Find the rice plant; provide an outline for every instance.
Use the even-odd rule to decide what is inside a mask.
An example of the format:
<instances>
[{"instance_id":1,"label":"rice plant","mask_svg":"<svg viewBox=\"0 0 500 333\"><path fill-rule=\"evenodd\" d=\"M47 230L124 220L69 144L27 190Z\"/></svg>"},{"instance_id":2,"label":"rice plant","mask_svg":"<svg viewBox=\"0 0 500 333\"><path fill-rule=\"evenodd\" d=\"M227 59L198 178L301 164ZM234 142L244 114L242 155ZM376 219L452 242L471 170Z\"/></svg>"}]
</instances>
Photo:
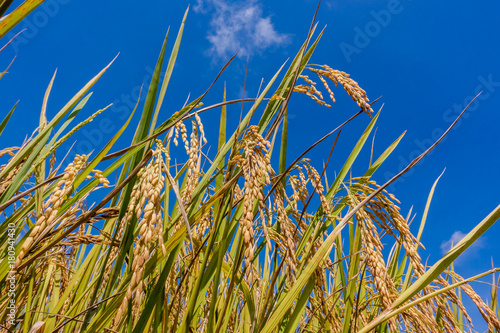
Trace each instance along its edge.
<instances>
[{"instance_id":1,"label":"rice plant","mask_svg":"<svg viewBox=\"0 0 500 333\"><path fill-rule=\"evenodd\" d=\"M419 162L448 132L386 184L377 183L376 172L404 137L400 136L360 175L349 174L379 119L376 102L372 102L357 82L343 71L309 62L323 34L312 25L304 42L292 61L266 77L267 84L255 99L244 99L249 106L233 132L227 126L227 105L244 102L220 96L221 103L206 106L201 103L212 87L161 123L157 123L182 38L187 10L168 59L165 59L168 36L164 40L144 104L135 106L141 117L128 148L116 151L112 147L132 121L132 115L101 150L63 163L67 152L60 152L61 144L107 108L94 112L78 125L72 123L90 98L89 91L112 64L99 71L51 120L46 115L48 96L57 87L55 74L46 90L39 125L33 135L15 147L1 147L0 186L0 307L1 331L9 332L400 332L475 332L472 320L463 302L463 296L472 299L491 332L500 332L499 307L497 298L498 280L492 284L492 298L483 301L468 283L498 272L497 268L471 278L463 278L453 270L453 262L500 217L500 205L434 265L428 267L420 254L424 246L420 241L437 180L431 190L417 235L410 231L413 213L402 214L399 201L385 188ZM353 100L353 113L344 112L346 120L293 161L287 160L288 114L292 95L303 93L324 107L335 108L335 94L348 94ZM341 169L327 176L326 169L339 138L339 132L358 116L371 118ZM219 118L217 154L207 155L205 131L200 115L206 113ZM325 151L326 165L321 168L307 157L308 151L326 139L335 137L331 151ZM12 14L1 21L1 36L23 18ZM184 161L172 162L174 152L185 151ZM15 106L0 124L0 136L7 124ZM166 64L166 75L160 76Z\"/></svg>"}]
</instances>

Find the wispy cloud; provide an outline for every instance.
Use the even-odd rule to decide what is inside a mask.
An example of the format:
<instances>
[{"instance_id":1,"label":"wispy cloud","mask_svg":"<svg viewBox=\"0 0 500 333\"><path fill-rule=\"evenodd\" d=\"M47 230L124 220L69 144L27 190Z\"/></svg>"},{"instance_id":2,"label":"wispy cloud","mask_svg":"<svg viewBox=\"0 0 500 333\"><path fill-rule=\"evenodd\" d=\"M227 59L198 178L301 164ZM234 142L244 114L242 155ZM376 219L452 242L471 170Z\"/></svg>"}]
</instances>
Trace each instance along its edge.
<instances>
[{"instance_id":1,"label":"wispy cloud","mask_svg":"<svg viewBox=\"0 0 500 333\"><path fill-rule=\"evenodd\" d=\"M197 4L194 8L195 11L200 13L211 14L210 29L207 34L207 38L210 42L211 46L207 53L222 59L225 59L237 52L240 57L245 57L256 53L260 53L268 48L286 45L290 40L290 36L277 31L269 16L264 16L261 4L257 0L243 1L207 0L198 0Z\"/></svg>"},{"instance_id":2,"label":"wispy cloud","mask_svg":"<svg viewBox=\"0 0 500 333\"><path fill-rule=\"evenodd\" d=\"M469 247L458 259L455 263L458 264L462 264L469 259L471 259L477 255L479 250L485 246L483 238L479 238L476 242ZM462 232L457 230L451 236L448 240L442 242L440 246L441 252L442 255L446 254L449 250L464 238L466 234Z\"/></svg>"}]
</instances>

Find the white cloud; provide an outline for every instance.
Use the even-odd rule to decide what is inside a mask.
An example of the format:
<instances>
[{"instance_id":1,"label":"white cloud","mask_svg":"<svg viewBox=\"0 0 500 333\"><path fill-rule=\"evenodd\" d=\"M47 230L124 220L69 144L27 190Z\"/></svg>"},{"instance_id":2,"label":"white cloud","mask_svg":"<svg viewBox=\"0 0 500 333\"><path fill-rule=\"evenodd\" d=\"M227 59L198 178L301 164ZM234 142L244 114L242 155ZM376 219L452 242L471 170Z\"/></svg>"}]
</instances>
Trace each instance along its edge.
<instances>
[{"instance_id":1,"label":"white cloud","mask_svg":"<svg viewBox=\"0 0 500 333\"><path fill-rule=\"evenodd\" d=\"M207 34L207 39L211 42L211 47L208 52L212 55L226 60L235 53L238 52L238 56L245 57L252 54L259 53L271 47L277 47L282 46L288 43L290 38L287 34L280 33L275 29L270 16L264 16L262 6L256 0L244 1L208 0L199 0L194 8L195 11L203 14L211 13L210 30Z\"/></svg>"},{"instance_id":2,"label":"white cloud","mask_svg":"<svg viewBox=\"0 0 500 333\"><path fill-rule=\"evenodd\" d=\"M455 262L455 264L462 264L466 261L473 258L477 255L479 250L485 246L484 239L480 237L476 242L471 245L466 251L459 256ZM454 246L462 240L466 235L466 234L462 232L457 230L451 235L450 239L442 242L440 246L441 254L444 255Z\"/></svg>"},{"instance_id":3,"label":"white cloud","mask_svg":"<svg viewBox=\"0 0 500 333\"><path fill-rule=\"evenodd\" d=\"M449 240L445 241L442 242L440 246L441 252L442 255L446 254L450 249L463 239L466 235L460 231L455 231L452 235Z\"/></svg>"}]
</instances>

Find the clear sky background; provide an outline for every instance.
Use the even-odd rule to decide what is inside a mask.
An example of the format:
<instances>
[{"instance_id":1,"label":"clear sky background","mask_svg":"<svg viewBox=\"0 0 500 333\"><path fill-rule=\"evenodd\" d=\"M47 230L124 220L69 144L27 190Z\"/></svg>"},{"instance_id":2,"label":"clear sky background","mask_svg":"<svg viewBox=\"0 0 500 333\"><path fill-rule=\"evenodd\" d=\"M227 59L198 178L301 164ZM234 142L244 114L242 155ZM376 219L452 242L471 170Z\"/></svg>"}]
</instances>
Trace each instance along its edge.
<instances>
[{"instance_id":1,"label":"clear sky background","mask_svg":"<svg viewBox=\"0 0 500 333\"><path fill-rule=\"evenodd\" d=\"M327 28L312 59L313 63L326 64L349 73L367 92L371 100L383 96L376 106L377 111L384 102L375 140L375 156L379 154L406 129L407 134L393 155L373 178L382 184L420 153L448 127L464 106L482 89L483 94L445 141L407 176L390 188L402 202L403 216L412 206L417 215L412 229L416 232L430 188L437 177L447 168L438 185L423 236L426 251L420 253L432 264L448 249L451 242L455 243L499 204L500 110L499 22L500 2L491 0L483 1L350 0L340 1L327 0L322 3L318 17L319 29ZM151 0L137 5L137 1L49 0L13 30L10 36L26 28L17 40L0 54L0 62L4 68L17 56L7 75L0 81L2 117L20 99L19 105L1 141L1 147L17 145L37 127L44 92L56 68L58 72L49 102L48 116L52 117L76 92L120 52L118 59L93 89L94 94L80 116L82 118L111 103L115 105L73 137L75 152L84 153L101 148L131 112L131 105L141 85L148 82L167 29L171 27L168 48L172 46L188 2ZM183 105L189 93L192 99L202 94L231 55L239 50L239 55L204 102L208 104L221 101L224 80L228 86L228 98L233 99L242 96L246 57L250 63L245 96L255 97L262 77L267 82L286 59L295 55L306 36L317 1L265 1L194 0L191 4L179 55L160 118L164 120ZM332 109L320 108L304 96L293 96L290 109L288 158L292 160L311 144L358 110L342 89L336 89L337 102ZM500 225L496 225L457 261L457 271L468 277L491 268L491 260L498 266L500 262ZM333 178L369 121L366 116L353 121L342 133L329 174ZM219 113L215 111L202 117L214 154ZM330 150L331 140L308 155L320 166ZM361 175L369 163L369 143L353 171L353 175ZM235 123L239 118L240 105L229 109L229 120ZM127 139L119 142L116 148L127 146L133 133L130 129ZM483 297L488 297L489 287L477 285Z\"/></svg>"}]
</instances>

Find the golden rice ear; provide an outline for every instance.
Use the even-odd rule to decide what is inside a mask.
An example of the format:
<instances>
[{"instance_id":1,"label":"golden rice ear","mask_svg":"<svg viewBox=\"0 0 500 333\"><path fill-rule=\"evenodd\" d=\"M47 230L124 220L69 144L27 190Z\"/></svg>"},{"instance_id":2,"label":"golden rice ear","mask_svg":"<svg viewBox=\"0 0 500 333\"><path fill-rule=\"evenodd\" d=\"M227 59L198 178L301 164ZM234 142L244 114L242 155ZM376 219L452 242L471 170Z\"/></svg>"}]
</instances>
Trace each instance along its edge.
<instances>
[{"instance_id":1,"label":"golden rice ear","mask_svg":"<svg viewBox=\"0 0 500 333\"><path fill-rule=\"evenodd\" d=\"M129 202L133 205L128 208L136 213L139 219L138 226L138 233L135 243L132 265L133 276L113 323L113 327L118 328L123 316L126 312L130 301L134 309L138 312L142 303L143 293L148 282L148 278L144 276L144 266L152 254L150 250L152 244L156 244L159 237L163 240L163 221L160 210L161 202L161 194L164 189L165 181L165 177L162 170L164 164L162 155L166 153L161 141L156 140L156 148L153 153L153 157L148 165L139 173L141 178L134 194L135 198ZM164 251L164 243L160 241L158 250ZM138 198L140 203L136 204ZM138 316L134 316L136 321Z\"/></svg>"},{"instance_id":2,"label":"golden rice ear","mask_svg":"<svg viewBox=\"0 0 500 333\"><path fill-rule=\"evenodd\" d=\"M289 217L285 207L285 197L286 195L285 190L281 184L277 189L274 193L275 193L274 205L276 209L276 221L280 224L282 231L281 235L276 234L275 239L278 243L279 248L282 249L284 259L286 262L291 281L295 281L298 261L295 254L297 245L296 243L299 237L294 237L295 224L290 217ZM263 221L263 227L266 228L264 219Z\"/></svg>"},{"instance_id":3,"label":"golden rice ear","mask_svg":"<svg viewBox=\"0 0 500 333\"><path fill-rule=\"evenodd\" d=\"M0 157L1 157L7 154L11 156L13 156L15 155L14 151L16 151L20 149L20 147L13 147L9 148L5 148L1 150L0 151Z\"/></svg>"},{"instance_id":4,"label":"golden rice ear","mask_svg":"<svg viewBox=\"0 0 500 333\"><path fill-rule=\"evenodd\" d=\"M247 278L247 283L251 285L254 281L253 263L255 242L253 222L255 217L254 210L255 205L261 209L265 209L265 205L263 192L263 187L270 184L270 172L272 172L268 150L271 144L260 135L258 126L250 126L242 139L238 148L242 150L241 155L234 160L240 165L243 173L244 182L243 212L240 222L241 234L244 245L244 255Z\"/></svg>"},{"instance_id":5,"label":"golden rice ear","mask_svg":"<svg viewBox=\"0 0 500 333\"><path fill-rule=\"evenodd\" d=\"M51 80L43 101L39 128L20 148L0 148L0 157L10 161L0 167L0 209L3 213L0 233L0 317L5 323L12 301L9 288L14 288L17 321L7 327L12 331L81 332L239 332L244 333L339 332L401 331L442 333L465 331L473 325L461 298L467 294L476 305L491 331L499 330L497 284L493 286L491 307L467 284L500 270L494 269L466 280L453 272L452 262L500 217L500 206L479 224L462 241L430 269L422 258L420 239L430 203L430 197L416 238L410 230L412 214L402 215L398 200L384 189L422 159L453 128L453 124L440 139L390 181L380 186L371 177L397 146L402 135L373 162L363 177L345 178L359 169L359 157L378 120L377 114L363 132L339 172L328 165L341 131L362 113L373 113L366 92L345 72L308 63L323 33L312 39L316 27L313 22L307 38L284 75L279 68L257 97L227 101L225 89L222 102L200 108L211 87L201 96L186 104L157 126L160 112L166 117L164 98L175 65L185 20L184 16L166 71L162 76L167 39L163 44L132 143L126 148L107 154L130 123L132 115L91 162L79 154L61 175L56 163L62 145L75 132L98 117L103 108L69 130L65 128L89 100L88 92L104 71L81 89L51 121L46 119ZM289 117L293 107L291 93L300 92L326 107L323 87L335 103L333 83L337 88L340 84L361 109L290 162L290 135L317 135L302 128L299 133L289 133ZM221 108L219 129L216 152L210 151L200 114ZM322 160L310 161L302 157L336 132L337 136L321 173L317 169ZM240 122L228 119L226 106L242 103ZM175 150L175 163L170 164L170 139L185 146ZM276 174L271 162L272 152L279 160ZM12 112L0 124L0 135ZM229 61L213 81L219 78Z\"/></svg>"},{"instance_id":6,"label":"golden rice ear","mask_svg":"<svg viewBox=\"0 0 500 333\"><path fill-rule=\"evenodd\" d=\"M332 69L332 68L327 65L323 65L319 68L308 66L307 69L314 73L316 73L328 92L331 100L335 104L335 99L333 91L330 88L325 78L327 78L333 82L335 86L342 85L347 94L354 100L363 111L371 117L371 113L373 112L370 102L365 91L359 85L356 81L349 77L350 75L342 71ZM309 78L306 82L313 82ZM309 88L315 90L316 88ZM310 86L314 87L314 85Z\"/></svg>"},{"instance_id":7,"label":"golden rice ear","mask_svg":"<svg viewBox=\"0 0 500 333\"><path fill-rule=\"evenodd\" d=\"M323 97L321 91L317 90L316 87L316 82L312 81L308 76L304 75L299 75L299 78L303 79L308 84L304 85L304 84L300 85L296 85L293 90L295 92L303 93L310 97L312 99L317 103L324 106L331 108L331 105L330 105L323 101Z\"/></svg>"},{"instance_id":8,"label":"golden rice ear","mask_svg":"<svg viewBox=\"0 0 500 333\"><path fill-rule=\"evenodd\" d=\"M200 136L202 141L204 140L203 126L201 125L201 130L199 130L199 125L201 123L201 119L199 123L192 120L192 132L190 138L190 142L186 143L186 149L188 156L188 162L187 160L188 169L186 174L187 180L184 188L181 192L183 204L187 207L191 201L193 191L194 191L198 183L201 158L201 149Z\"/></svg>"},{"instance_id":9,"label":"golden rice ear","mask_svg":"<svg viewBox=\"0 0 500 333\"><path fill-rule=\"evenodd\" d=\"M37 321L30 329L28 332L29 333L40 333L44 332L45 324L46 326L45 322L41 321Z\"/></svg>"},{"instance_id":10,"label":"golden rice ear","mask_svg":"<svg viewBox=\"0 0 500 333\"><path fill-rule=\"evenodd\" d=\"M500 331L500 321L495 313L481 298L472 288L469 284L464 284L460 287L474 303L477 307L481 315L488 324L488 328L492 331Z\"/></svg>"}]
</instances>

